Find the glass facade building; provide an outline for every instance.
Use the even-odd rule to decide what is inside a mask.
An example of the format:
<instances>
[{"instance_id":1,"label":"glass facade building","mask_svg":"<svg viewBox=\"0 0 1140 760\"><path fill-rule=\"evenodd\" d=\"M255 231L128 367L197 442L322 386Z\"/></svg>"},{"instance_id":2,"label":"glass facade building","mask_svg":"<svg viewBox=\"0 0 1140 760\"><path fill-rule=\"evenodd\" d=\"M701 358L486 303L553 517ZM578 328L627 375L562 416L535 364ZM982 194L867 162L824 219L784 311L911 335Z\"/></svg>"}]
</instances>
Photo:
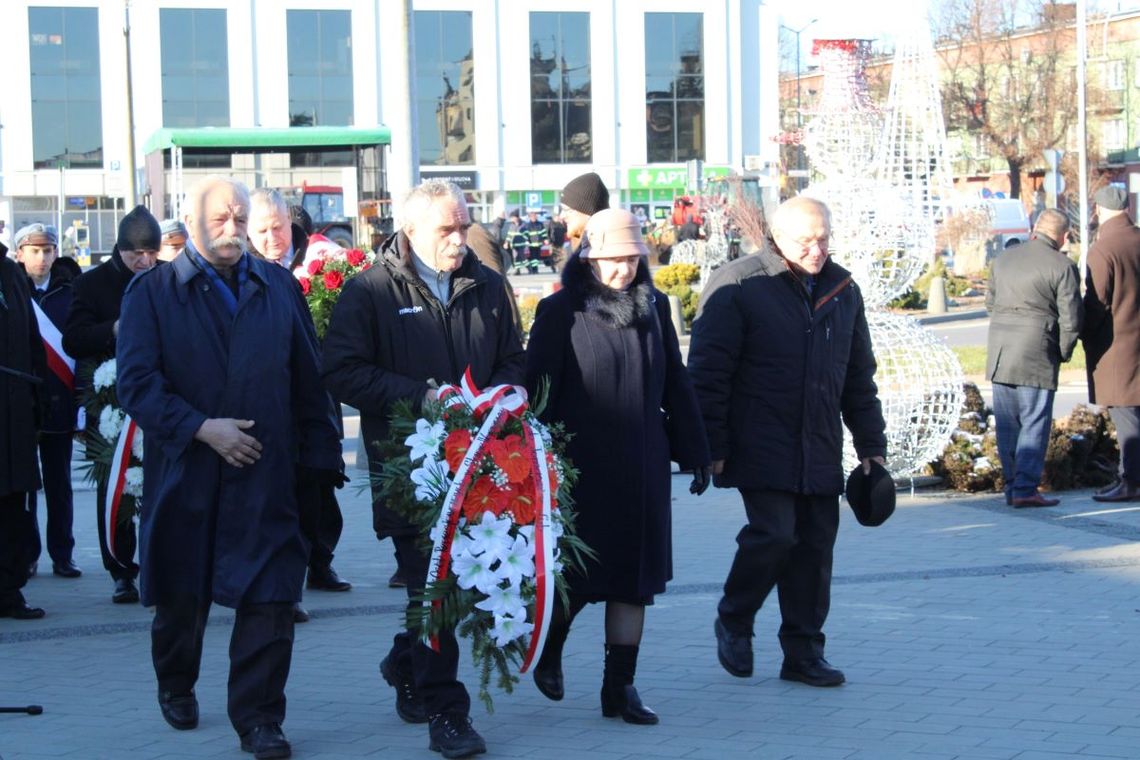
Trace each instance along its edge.
<instances>
[{"instance_id":1,"label":"glass facade building","mask_svg":"<svg viewBox=\"0 0 1140 760\"><path fill-rule=\"evenodd\" d=\"M39 168L102 168L103 150L98 10L94 8L72 7L32 7L28 9L34 167Z\"/></svg>"},{"instance_id":2,"label":"glass facade building","mask_svg":"<svg viewBox=\"0 0 1140 760\"><path fill-rule=\"evenodd\" d=\"M472 35L472 13L463 11L416 11L415 15L416 97L420 159L420 165L469 165L475 163L474 87L475 74Z\"/></svg>"},{"instance_id":3,"label":"glass facade building","mask_svg":"<svg viewBox=\"0 0 1140 760\"><path fill-rule=\"evenodd\" d=\"M530 100L532 123L532 163L589 163L593 159L590 47L590 14L581 12L531 12L530 17Z\"/></svg>"},{"instance_id":4,"label":"glass facade building","mask_svg":"<svg viewBox=\"0 0 1140 760\"><path fill-rule=\"evenodd\" d=\"M645 13L646 127L648 162L674 162L705 158L705 136L703 46L703 16L699 13Z\"/></svg>"}]
</instances>

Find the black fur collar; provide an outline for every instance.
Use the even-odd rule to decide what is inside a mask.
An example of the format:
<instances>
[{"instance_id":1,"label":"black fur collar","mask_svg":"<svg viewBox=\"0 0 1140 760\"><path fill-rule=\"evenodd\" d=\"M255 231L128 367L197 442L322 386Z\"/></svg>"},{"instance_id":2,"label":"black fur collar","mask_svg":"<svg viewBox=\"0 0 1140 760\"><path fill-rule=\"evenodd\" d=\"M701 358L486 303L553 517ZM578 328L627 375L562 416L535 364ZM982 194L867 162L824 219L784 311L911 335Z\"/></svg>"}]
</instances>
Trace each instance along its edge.
<instances>
[{"instance_id":1,"label":"black fur collar","mask_svg":"<svg viewBox=\"0 0 1140 760\"><path fill-rule=\"evenodd\" d=\"M610 327L628 327L651 318L655 297L648 266L644 258L640 261L634 281L626 291L620 291L607 287L596 279L588 262L575 255L569 258L563 270L562 283L581 303L586 313Z\"/></svg>"}]
</instances>

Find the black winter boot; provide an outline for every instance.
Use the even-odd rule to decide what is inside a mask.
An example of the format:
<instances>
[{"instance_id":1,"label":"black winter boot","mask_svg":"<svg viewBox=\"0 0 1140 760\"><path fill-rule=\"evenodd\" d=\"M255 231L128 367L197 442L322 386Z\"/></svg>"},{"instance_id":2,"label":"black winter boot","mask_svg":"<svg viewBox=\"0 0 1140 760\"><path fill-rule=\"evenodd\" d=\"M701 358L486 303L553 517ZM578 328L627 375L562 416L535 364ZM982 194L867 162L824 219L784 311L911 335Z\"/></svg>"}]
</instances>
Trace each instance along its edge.
<instances>
[{"instance_id":1,"label":"black winter boot","mask_svg":"<svg viewBox=\"0 0 1140 760\"><path fill-rule=\"evenodd\" d=\"M653 725L659 722L658 715L643 704L637 691L633 685L639 649L636 645L617 645L607 644L605 648L605 666L601 697L602 714L606 717L620 717L627 723L646 725Z\"/></svg>"},{"instance_id":2,"label":"black winter boot","mask_svg":"<svg viewBox=\"0 0 1140 760\"><path fill-rule=\"evenodd\" d=\"M541 656L532 671L535 684L539 691L550 700L559 701L564 698L564 680L562 668L562 651L570 629L570 623L562 615L555 613Z\"/></svg>"}]
</instances>

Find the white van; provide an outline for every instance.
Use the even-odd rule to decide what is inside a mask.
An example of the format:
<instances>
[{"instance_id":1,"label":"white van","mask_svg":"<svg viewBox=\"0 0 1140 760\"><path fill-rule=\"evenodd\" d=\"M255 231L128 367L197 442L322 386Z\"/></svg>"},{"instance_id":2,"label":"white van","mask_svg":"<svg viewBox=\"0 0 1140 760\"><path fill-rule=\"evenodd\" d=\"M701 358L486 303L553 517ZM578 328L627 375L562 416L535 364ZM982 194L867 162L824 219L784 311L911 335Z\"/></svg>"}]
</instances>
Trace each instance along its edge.
<instances>
[{"instance_id":1,"label":"white van","mask_svg":"<svg viewBox=\"0 0 1140 760\"><path fill-rule=\"evenodd\" d=\"M1031 229L1030 220L1025 208L1021 201L1017 199L1004 199L992 198L987 200L993 210L993 221L990 233L993 246L998 251L1029 240Z\"/></svg>"}]
</instances>

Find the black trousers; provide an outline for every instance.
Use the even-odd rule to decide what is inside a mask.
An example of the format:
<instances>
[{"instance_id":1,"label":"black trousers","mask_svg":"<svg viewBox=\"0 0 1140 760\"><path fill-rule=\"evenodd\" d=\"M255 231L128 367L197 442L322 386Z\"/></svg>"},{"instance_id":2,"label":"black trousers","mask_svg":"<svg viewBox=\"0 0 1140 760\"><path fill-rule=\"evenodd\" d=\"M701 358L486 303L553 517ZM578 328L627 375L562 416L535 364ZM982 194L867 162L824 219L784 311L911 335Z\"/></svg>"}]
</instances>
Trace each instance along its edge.
<instances>
[{"instance_id":1,"label":"black trousers","mask_svg":"<svg viewBox=\"0 0 1140 760\"><path fill-rule=\"evenodd\" d=\"M22 604L24 600L21 591L29 578L29 567L34 559L34 551L38 545L33 511L34 507L33 495L23 491L0 495L0 608Z\"/></svg>"},{"instance_id":2,"label":"black trousers","mask_svg":"<svg viewBox=\"0 0 1140 760\"><path fill-rule=\"evenodd\" d=\"M115 581L123 579L134 580L140 571L137 564L133 559L136 547L136 529L134 523L121 524L116 531L116 543L115 550L122 563L118 562L109 552L105 525L107 488L105 483L99 483L96 487L98 536L103 565Z\"/></svg>"},{"instance_id":3,"label":"black trousers","mask_svg":"<svg viewBox=\"0 0 1140 760\"><path fill-rule=\"evenodd\" d=\"M458 645L453 630L441 632L438 638L440 651L436 652L420 640L417 634L406 630L395 635L389 657L400 674L411 677L430 715L449 712L467 715L470 709L470 697L463 683L457 679L458 661ZM397 563L407 580L408 608L418 607L420 603L411 599L421 593L426 581L429 558L417 548L415 536L393 536Z\"/></svg>"},{"instance_id":4,"label":"black trousers","mask_svg":"<svg viewBox=\"0 0 1140 760\"><path fill-rule=\"evenodd\" d=\"M1120 453L1119 475L1134 485L1140 485L1140 407L1129 406L1109 407L1109 412L1117 431L1117 437Z\"/></svg>"},{"instance_id":5,"label":"black trousers","mask_svg":"<svg viewBox=\"0 0 1140 760\"><path fill-rule=\"evenodd\" d=\"M227 711L234 729L241 736L258 725L284 722L286 708L285 687L290 668L294 636L292 602L245 605L237 609L229 647L230 664ZM204 634L211 605L190 596L165 604L157 604L152 628L152 659L160 691L184 694L192 690L198 680Z\"/></svg>"},{"instance_id":6,"label":"black trousers","mask_svg":"<svg viewBox=\"0 0 1140 760\"><path fill-rule=\"evenodd\" d=\"M71 465L73 438L70 433L41 433L39 444L39 457L47 515L46 538L48 553L54 563L65 563L72 559L74 546L73 529L73 492L71 480ZM36 532L35 555L34 562L40 558L41 550L35 501L33 500L32 514Z\"/></svg>"},{"instance_id":7,"label":"black trousers","mask_svg":"<svg viewBox=\"0 0 1140 760\"><path fill-rule=\"evenodd\" d=\"M332 562L335 550L343 530L343 517L335 492L335 487L328 485L298 483L296 491L301 517L302 531L311 544L309 567L316 569L327 568Z\"/></svg>"},{"instance_id":8,"label":"black trousers","mask_svg":"<svg viewBox=\"0 0 1140 760\"><path fill-rule=\"evenodd\" d=\"M717 609L725 626L735 633L751 634L755 615L775 585L777 589L782 619L779 636L785 658L791 660L823 657L825 638L822 629L829 610L834 545L838 529L838 496L812 496L772 490L742 490L748 521L737 536L738 548Z\"/></svg>"}]
</instances>

